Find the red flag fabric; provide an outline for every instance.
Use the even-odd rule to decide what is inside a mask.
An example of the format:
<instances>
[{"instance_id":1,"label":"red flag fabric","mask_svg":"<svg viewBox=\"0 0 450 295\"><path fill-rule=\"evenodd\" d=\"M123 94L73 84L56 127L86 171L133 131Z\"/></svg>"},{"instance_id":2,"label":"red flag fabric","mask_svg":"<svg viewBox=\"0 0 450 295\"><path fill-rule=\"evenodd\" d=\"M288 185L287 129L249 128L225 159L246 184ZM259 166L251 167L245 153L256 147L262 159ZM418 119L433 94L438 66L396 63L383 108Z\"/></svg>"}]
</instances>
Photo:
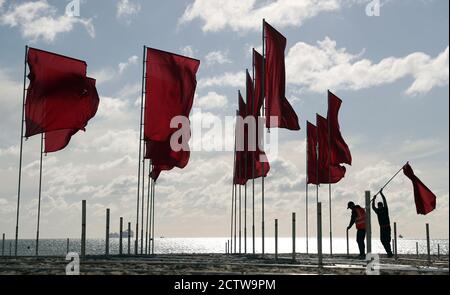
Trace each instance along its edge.
<instances>
[{"instance_id":1,"label":"red flag fabric","mask_svg":"<svg viewBox=\"0 0 450 295\"><path fill-rule=\"evenodd\" d=\"M170 137L177 129L171 128L170 123L173 118L177 116L183 116L188 117L192 107L196 86L197 85L196 74L199 68L200 61L198 60L151 48L147 48L146 75L145 125L144 130L145 140L162 141L167 141Z\"/></svg>"},{"instance_id":2,"label":"red flag fabric","mask_svg":"<svg viewBox=\"0 0 450 295\"><path fill-rule=\"evenodd\" d=\"M59 151L64 149L69 143L73 135L74 135L80 130L74 129L61 129L63 130L50 131L45 133L45 153L51 153ZM90 87L89 94L94 96L90 98L94 101L96 100L99 101L98 93L95 87L95 79L87 78L90 83Z\"/></svg>"},{"instance_id":3,"label":"red flag fabric","mask_svg":"<svg viewBox=\"0 0 450 295\"><path fill-rule=\"evenodd\" d=\"M329 156L328 133L328 123L326 119L319 115L317 115L317 128L318 138L317 136L318 144L318 165L319 183L326 184L331 184L339 182L345 175L346 171L345 167L338 165L335 166L330 164Z\"/></svg>"},{"instance_id":4,"label":"red flag fabric","mask_svg":"<svg viewBox=\"0 0 450 295\"><path fill-rule=\"evenodd\" d=\"M154 166L154 171L150 176L156 181L162 171L167 171L177 167L182 169L188 164L190 156L190 151L173 151L170 145L170 140L172 135L181 128L171 128L170 124L173 118L180 116L189 117L192 106L197 83L196 75L200 65L200 61L198 60L151 48L147 48L146 75L145 115L144 122L144 138L146 142L146 153L145 157L151 159Z\"/></svg>"},{"instance_id":5,"label":"red flag fabric","mask_svg":"<svg viewBox=\"0 0 450 295\"><path fill-rule=\"evenodd\" d=\"M248 148L247 145L247 140L248 134L245 129L241 130L240 126L236 123L236 140L235 163L234 172L235 170L234 184L244 185L248 180L245 173L246 171L246 166L248 161L246 161ZM246 118L247 107L240 92L239 91L238 97L238 101L239 107L238 114L242 119ZM244 149L242 150L240 149L243 144ZM238 142L243 141L244 142Z\"/></svg>"},{"instance_id":6,"label":"red flag fabric","mask_svg":"<svg viewBox=\"0 0 450 295\"><path fill-rule=\"evenodd\" d=\"M27 91L25 111L26 123L26 137L30 137L42 133L60 130L84 130L89 120L94 117L97 111L99 103L99 99L95 87L95 80L86 77L87 64L83 61L36 49L29 48L27 56L27 61L30 72L28 76L30 83Z\"/></svg>"},{"instance_id":7,"label":"red flag fabric","mask_svg":"<svg viewBox=\"0 0 450 295\"><path fill-rule=\"evenodd\" d=\"M173 169L174 168L173 166L165 165L154 165L152 166L152 170L150 173L150 177L156 182L159 178L160 175L162 171L169 171Z\"/></svg>"},{"instance_id":8,"label":"red flag fabric","mask_svg":"<svg viewBox=\"0 0 450 295\"><path fill-rule=\"evenodd\" d=\"M145 159L151 159L153 165L168 166L173 167L171 168L177 167L181 169L185 168L189 162L190 156L190 151L173 151L170 145L170 139L164 142L152 141L146 141L146 152Z\"/></svg>"},{"instance_id":9,"label":"red flag fabric","mask_svg":"<svg viewBox=\"0 0 450 295\"><path fill-rule=\"evenodd\" d=\"M259 116L261 108L263 104L262 86L262 82L263 64L264 63L263 56L255 50L253 50L253 62L255 69L254 97L254 101L253 108L254 108L251 114L256 117Z\"/></svg>"},{"instance_id":10,"label":"red flag fabric","mask_svg":"<svg viewBox=\"0 0 450 295\"><path fill-rule=\"evenodd\" d=\"M300 130L299 121L297 115L285 96L286 75L285 70L285 53L287 41L286 38L266 22L264 22L264 30L266 38L266 57L265 80L266 108L266 124L267 128L283 128L291 130ZM270 117L277 117L276 122L271 122Z\"/></svg>"},{"instance_id":11,"label":"red flag fabric","mask_svg":"<svg viewBox=\"0 0 450 295\"><path fill-rule=\"evenodd\" d=\"M408 162L403 168L404 173L412 182L414 190L414 195L416 207L417 214L426 215L431 212L436 208L436 197L434 193L415 175L413 169Z\"/></svg>"},{"instance_id":12,"label":"red flag fabric","mask_svg":"<svg viewBox=\"0 0 450 295\"><path fill-rule=\"evenodd\" d=\"M60 130L48 132L45 133L45 153L51 153L59 151L65 148L69 143L73 135L74 135L79 131L75 129L66 129L64 130Z\"/></svg>"},{"instance_id":13,"label":"red flag fabric","mask_svg":"<svg viewBox=\"0 0 450 295\"><path fill-rule=\"evenodd\" d=\"M347 144L343 138L340 129L339 121L338 117L340 108L343 101L331 92L328 90L328 121L329 125L330 147L330 159L331 165L349 164L350 166L352 163L352 158L350 150Z\"/></svg>"},{"instance_id":14,"label":"red flag fabric","mask_svg":"<svg viewBox=\"0 0 450 295\"><path fill-rule=\"evenodd\" d=\"M317 180L317 138L317 127L311 123L307 121L307 184L319 184Z\"/></svg>"}]
</instances>

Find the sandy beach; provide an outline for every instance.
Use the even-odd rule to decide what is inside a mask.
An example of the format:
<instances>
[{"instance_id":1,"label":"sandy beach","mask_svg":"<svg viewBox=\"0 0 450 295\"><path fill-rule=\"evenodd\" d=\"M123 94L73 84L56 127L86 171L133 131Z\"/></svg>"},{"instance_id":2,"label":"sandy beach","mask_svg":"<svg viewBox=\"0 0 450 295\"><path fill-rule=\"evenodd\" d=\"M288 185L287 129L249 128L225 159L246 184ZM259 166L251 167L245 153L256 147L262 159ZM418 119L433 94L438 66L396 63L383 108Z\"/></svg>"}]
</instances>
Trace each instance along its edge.
<instances>
[{"instance_id":1,"label":"sandy beach","mask_svg":"<svg viewBox=\"0 0 450 295\"><path fill-rule=\"evenodd\" d=\"M197 254L183 255L174 254L172 255L137 256L88 256L80 261L80 275L87 275L267 275L362 275L366 275L367 263L350 256L342 255L324 256L324 267L317 267L317 255L298 254L294 262L290 254L279 255L277 261L271 254L264 257L248 255ZM448 256L433 256L430 264L426 256L406 255L400 255L398 260L391 259L381 256L379 266L381 275L449 275ZM0 275L65 275L67 262L64 257L0 257Z\"/></svg>"}]
</instances>

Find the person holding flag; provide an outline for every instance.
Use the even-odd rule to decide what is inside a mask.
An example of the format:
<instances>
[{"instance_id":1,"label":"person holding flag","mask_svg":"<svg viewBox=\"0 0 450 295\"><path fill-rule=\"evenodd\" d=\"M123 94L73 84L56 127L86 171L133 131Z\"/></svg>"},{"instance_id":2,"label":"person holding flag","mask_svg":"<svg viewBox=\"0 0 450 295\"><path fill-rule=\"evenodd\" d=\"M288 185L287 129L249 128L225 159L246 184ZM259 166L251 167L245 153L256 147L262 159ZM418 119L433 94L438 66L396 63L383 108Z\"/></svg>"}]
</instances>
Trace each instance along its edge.
<instances>
[{"instance_id":1,"label":"person holding flag","mask_svg":"<svg viewBox=\"0 0 450 295\"><path fill-rule=\"evenodd\" d=\"M378 202L377 207L375 205L376 195L372 200L372 209L377 215L380 228L380 239L383 246L389 258L393 258L393 254L391 248L391 228L390 224L389 211L385 195L383 193L383 189L378 193L381 195L383 202Z\"/></svg>"}]
</instances>

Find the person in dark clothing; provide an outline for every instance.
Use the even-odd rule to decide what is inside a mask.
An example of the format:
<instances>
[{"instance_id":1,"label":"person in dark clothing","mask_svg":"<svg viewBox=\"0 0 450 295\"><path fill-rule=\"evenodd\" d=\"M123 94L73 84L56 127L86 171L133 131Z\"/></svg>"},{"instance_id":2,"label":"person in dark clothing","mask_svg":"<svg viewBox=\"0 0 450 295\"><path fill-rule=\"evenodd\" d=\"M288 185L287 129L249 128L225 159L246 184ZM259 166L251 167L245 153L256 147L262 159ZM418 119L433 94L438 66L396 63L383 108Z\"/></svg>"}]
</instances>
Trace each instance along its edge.
<instances>
[{"instance_id":1,"label":"person in dark clothing","mask_svg":"<svg viewBox=\"0 0 450 295\"><path fill-rule=\"evenodd\" d=\"M378 207L375 206L376 195L372 201L372 209L377 215L380 228L380 239L383 246L389 258L394 257L391 248L391 228L390 224L389 211L385 196L382 189L379 194L382 196L383 202L378 202Z\"/></svg>"},{"instance_id":2,"label":"person in dark clothing","mask_svg":"<svg viewBox=\"0 0 450 295\"><path fill-rule=\"evenodd\" d=\"M359 258L361 259L365 259L365 243L366 229L365 225L366 213L364 209L358 205L357 204L356 206L354 202L349 202L348 204L348 208L346 209L351 209L352 213L350 223L348 227L347 226L347 230L350 230L354 224L356 224L357 232L357 241L360 253Z\"/></svg>"}]
</instances>

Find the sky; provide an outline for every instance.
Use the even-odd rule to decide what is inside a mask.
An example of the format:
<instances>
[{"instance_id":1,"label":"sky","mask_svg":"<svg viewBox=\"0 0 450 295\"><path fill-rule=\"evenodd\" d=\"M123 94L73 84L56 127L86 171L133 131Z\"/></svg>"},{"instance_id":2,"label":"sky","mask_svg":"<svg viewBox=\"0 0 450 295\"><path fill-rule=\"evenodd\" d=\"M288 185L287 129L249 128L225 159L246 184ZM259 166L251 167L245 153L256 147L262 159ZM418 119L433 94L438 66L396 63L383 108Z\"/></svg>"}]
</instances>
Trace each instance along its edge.
<instances>
[{"instance_id":1,"label":"sky","mask_svg":"<svg viewBox=\"0 0 450 295\"><path fill-rule=\"evenodd\" d=\"M134 224L136 216L136 203L142 59L144 45L201 59L192 122L203 124L202 136L196 139L206 146L215 140L225 140L230 133L211 130L210 123L235 115L238 89L245 90L244 70L251 67L251 48L261 49L261 27L263 17L287 37L286 64L287 79L286 94L300 118L302 130L298 132L279 130L278 156L270 158L271 172L265 181L266 235L273 235L273 219L279 219L280 235L289 237L291 212L297 212L297 236L305 236L305 131L306 119L315 122L316 113L327 115L327 88L344 100L340 115L341 130L351 149L354 161L343 181L332 187L333 235L343 237L351 215L346 206L350 200L363 205L365 190L377 192L384 183L409 160L421 180L437 195L437 209L425 217L416 214L411 182L401 173L385 190L390 207L391 220L397 222L399 233L406 238L425 238L425 223L430 223L431 238L448 238L449 226L449 2L445 0L383 0L378 14L369 16L366 10L369 0L214 0L141 1L135 0L80 0L79 15L65 15L67 0L0 1L0 233L13 238L16 214L24 51L26 45L85 60L88 65L88 75L96 79L100 98L99 112L89 123L86 132L77 134L65 150L45 156L43 164L41 238L79 238L81 230L81 200L87 200L87 236L93 238L104 237L106 207L111 209L112 231L118 231L120 216ZM221 237L230 235L231 184L233 160L233 152L195 150L187 168L164 173L156 185L156 236L175 237ZM20 223L20 238L34 238L36 229L39 164L39 136L24 141L24 155ZM323 233L329 233L328 186L319 188L319 199L323 204ZM309 187L309 235L315 235L315 187ZM261 180L256 180L255 192L257 237L260 233ZM374 235L378 236L377 220L372 218ZM251 185L248 189L248 208L251 207Z\"/></svg>"}]
</instances>

